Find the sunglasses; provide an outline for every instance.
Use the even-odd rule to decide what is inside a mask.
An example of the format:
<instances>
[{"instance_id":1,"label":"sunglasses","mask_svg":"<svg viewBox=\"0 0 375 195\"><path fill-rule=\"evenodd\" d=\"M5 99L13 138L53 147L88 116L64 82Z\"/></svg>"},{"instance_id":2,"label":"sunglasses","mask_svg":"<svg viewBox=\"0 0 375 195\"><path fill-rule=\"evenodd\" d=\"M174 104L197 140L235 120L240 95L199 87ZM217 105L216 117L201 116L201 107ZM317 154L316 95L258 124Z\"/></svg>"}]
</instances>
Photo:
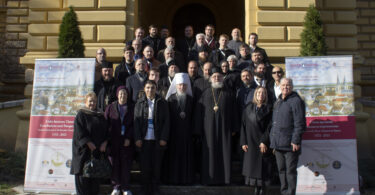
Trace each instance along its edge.
<instances>
[{"instance_id":1,"label":"sunglasses","mask_svg":"<svg viewBox=\"0 0 375 195\"><path fill-rule=\"evenodd\" d=\"M276 72L272 72L272 74L282 74L284 72L280 71L274 71Z\"/></svg>"}]
</instances>

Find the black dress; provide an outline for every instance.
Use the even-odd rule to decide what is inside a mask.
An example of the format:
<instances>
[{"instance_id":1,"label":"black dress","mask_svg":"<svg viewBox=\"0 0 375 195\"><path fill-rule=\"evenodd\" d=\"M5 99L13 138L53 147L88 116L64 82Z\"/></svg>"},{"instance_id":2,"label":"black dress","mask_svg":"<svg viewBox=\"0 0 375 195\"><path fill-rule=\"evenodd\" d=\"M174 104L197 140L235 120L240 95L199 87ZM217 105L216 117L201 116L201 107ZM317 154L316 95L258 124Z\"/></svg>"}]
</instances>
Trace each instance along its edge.
<instances>
[{"instance_id":1,"label":"black dress","mask_svg":"<svg viewBox=\"0 0 375 195\"><path fill-rule=\"evenodd\" d=\"M243 112L242 117L241 133L240 138L240 142L241 146L248 145L248 151L244 152L243 167L242 173L245 177L245 181L247 185L255 186L259 186L268 185L270 181L270 174L272 166L272 154L269 148L269 126L271 119L272 115L271 106L267 105L262 105L259 109L254 103L249 103ZM268 148L266 153L262 154L259 147L260 143L265 144Z\"/></svg>"}]
</instances>

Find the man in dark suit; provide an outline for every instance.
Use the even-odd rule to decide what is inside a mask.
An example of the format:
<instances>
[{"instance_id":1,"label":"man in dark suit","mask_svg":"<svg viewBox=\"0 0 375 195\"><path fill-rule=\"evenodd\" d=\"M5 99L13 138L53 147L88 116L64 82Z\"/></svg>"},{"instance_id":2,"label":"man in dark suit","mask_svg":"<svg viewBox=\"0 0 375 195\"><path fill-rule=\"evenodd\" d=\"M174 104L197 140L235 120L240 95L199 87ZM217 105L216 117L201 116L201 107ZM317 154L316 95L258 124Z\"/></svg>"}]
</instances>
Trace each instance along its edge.
<instances>
[{"instance_id":1,"label":"man in dark suit","mask_svg":"<svg viewBox=\"0 0 375 195\"><path fill-rule=\"evenodd\" d=\"M167 141L169 140L169 129L170 125L168 103L162 98L156 94L156 82L147 79L144 86L145 96L144 96L138 100L135 106L134 117L134 137L136 146L140 153L140 165L142 177L142 181L144 193L147 194L159 195L160 193L159 189L161 170L163 155L167 145Z\"/></svg>"}]
</instances>

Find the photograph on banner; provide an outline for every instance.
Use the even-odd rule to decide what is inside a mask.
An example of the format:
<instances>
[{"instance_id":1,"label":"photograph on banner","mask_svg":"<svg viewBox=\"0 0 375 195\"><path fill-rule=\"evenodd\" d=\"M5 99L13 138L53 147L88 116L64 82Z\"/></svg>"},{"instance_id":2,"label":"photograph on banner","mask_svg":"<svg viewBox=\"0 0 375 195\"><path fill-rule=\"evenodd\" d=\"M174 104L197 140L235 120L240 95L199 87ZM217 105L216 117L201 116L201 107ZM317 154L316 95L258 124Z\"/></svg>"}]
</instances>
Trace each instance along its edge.
<instances>
[{"instance_id":1,"label":"photograph on banner","mask_svg":"<svg viewBox=\"0 0 375 195\"><path fill-rule=\"evenodd\" d=\"M286 77L292 78L294 89L304 100L306 104L306 122L307 126L306 131L303 136L302 149L302 153L299 162L298 171L297 194L307 194L311 193L318 194L359 194L358 181L358 171L356 145L356 138L354 108L353 75L352 56L324 56L322 57L296 57L286 58ZM351 153L343 154L344 150ZM338 147L345 145L343 148Z\"/></svg>"},{"instance_id":2,"label":"photograph on banner","mask_svg":"<svg viewBox=\"0 0 375 195\"><path fill-rule=\"evenodd\" d=\"M50 193L57 192L65 192L70 193L75 191L74 180L74 176L70 175L70 170L72 154L72 139L74 128L74 119L78 110L84 106L84 98L87 93L93 90L94 82L95 58L80 59L76 58L74 59L37 59L35 63L32 103L30 121L28 149L25 178L24 190L27 192L46 192Z\"/></svg>"},{"instance_id":3,"label":"photograph on banner","mask_svg":"<svg viewBox=\"0 0 375 195\"><path fill-rule=\"evenodd\" d=\"M324 57L320 58L316 57L306 58L290 58L286 59L286 63L287 77L293 78L294 89L303 97L306 104L306 116L342 116L353 115L354 109L353 83L352 56L346 56L344 57Z\"/></svg>"}]
</instances>

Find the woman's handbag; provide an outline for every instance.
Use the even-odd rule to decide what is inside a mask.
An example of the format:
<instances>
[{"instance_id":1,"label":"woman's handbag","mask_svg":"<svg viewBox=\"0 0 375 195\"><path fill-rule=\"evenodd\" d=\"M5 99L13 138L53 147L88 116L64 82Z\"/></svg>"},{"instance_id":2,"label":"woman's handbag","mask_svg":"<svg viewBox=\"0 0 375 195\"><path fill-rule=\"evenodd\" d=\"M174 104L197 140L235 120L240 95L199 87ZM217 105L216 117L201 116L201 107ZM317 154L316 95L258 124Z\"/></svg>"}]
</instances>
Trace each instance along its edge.
<instances>
[{"instance_id":1,"label":"woman's handbag","mask_svg":"<svg viewBox=\"0 0 375 195\"><path fill-rule=\"evenodd\" d=\"M94 157L93 154L94 153L91 153L91 157L90 160L89 160L84 163L83 172L83 177L94 178L110 178L112 171L112 167L110 162L106 155L102 153L99 159Z\"/></svg>"}]
</instances>

